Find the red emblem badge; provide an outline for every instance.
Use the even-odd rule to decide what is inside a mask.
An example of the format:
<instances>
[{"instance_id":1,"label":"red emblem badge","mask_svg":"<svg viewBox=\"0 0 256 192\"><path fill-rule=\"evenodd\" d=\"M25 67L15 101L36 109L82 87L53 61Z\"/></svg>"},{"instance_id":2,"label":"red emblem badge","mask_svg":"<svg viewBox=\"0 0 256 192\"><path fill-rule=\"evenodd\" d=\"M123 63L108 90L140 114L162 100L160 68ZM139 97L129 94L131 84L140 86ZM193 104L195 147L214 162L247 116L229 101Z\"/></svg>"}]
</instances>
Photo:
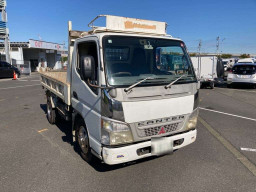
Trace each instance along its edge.
<instances>
[{"instance_id":1,"label":"red emblem badge","mask_svg":"<svg viewBox=\"0 0 256 192\"><path fill-rule=\"evenodd\" d=\"M165 127L162 127L158 134L160 134L158 135L166 133L165 129L163 128Z\"/></svg>"}]
</instances>

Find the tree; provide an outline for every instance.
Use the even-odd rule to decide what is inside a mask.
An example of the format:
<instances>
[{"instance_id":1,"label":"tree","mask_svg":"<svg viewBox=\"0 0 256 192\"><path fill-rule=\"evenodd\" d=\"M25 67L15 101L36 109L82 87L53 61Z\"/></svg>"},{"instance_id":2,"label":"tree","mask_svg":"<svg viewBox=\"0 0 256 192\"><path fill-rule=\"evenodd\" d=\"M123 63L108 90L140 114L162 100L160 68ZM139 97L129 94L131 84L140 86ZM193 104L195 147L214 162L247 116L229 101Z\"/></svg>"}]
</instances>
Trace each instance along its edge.
<instances>
[{"instance_id":1,"label":"tree","mask_svg":"<svg viewBox=\"0 0 256 192\"><path fill-rule=\"evenodd\" d=\"M195 53L189 53L190 57L193 57L198 55Z\"/></svg>"},{"instance_id":2,"label":"tree","mask_svg":"<svg viewBox=\"0 0 256 192\"><path fill-rule=\"evenodd\" d=\"M240 58L250 58L250 54L242 54L241 53Z\"/></svg>"},{"instance_id":3,"label":"tree","mask_svg":"<svg viewBox=\"0 0 256 192\"><path fill-rule=\"evenodd\" d=\"M67 61L68 59L68 57L61 57L61 60L63 63Z\"/></svg>"},{"instance_id":4,"label":"tree","mask_svg":"<svg viewBox=\"0 0 256 192\"><path fill-rule=\"evenodd\" d=\"M220 57L223 59L231 58L232 56L232 54L222 54Z\"/></svg>"}]
</instances>

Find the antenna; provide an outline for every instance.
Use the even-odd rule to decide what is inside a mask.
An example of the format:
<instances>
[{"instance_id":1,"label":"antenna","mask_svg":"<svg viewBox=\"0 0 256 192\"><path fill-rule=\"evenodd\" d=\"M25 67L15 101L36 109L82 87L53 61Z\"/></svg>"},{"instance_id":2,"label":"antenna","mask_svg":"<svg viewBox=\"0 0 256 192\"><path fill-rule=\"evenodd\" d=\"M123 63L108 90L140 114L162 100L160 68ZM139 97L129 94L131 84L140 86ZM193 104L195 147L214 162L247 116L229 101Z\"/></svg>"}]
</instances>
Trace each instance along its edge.
<instances>
[{"instance_id":1,"label":"antenna","mask_svg":"<svg viewBox=\"0 0 256 192\"><path fill-rule=\"evenodd\" d=\"M38 37L41 42L42 39L40 35L39 33L38 36Z\"/></svg>"}]
</instances>

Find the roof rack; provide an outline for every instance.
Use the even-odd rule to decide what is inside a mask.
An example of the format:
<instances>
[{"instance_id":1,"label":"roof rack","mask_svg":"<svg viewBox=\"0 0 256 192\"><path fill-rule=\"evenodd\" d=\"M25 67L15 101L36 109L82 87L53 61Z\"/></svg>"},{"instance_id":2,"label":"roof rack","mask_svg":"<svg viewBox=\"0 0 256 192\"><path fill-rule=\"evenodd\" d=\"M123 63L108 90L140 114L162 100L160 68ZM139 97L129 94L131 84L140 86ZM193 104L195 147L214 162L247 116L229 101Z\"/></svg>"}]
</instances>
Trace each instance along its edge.
<instances>
[{"instance_id":1,"label":"roof rack","mask_svg":"<svg viewBox=\"0 0 256 192\"><path fill-rule=\"evenodd\" d=\"M133 18L124 17L108 15L99 15L93 19L88 25L88 27L93 28L87 33L94 33L109 32L126 33L147 34L161 36L167 36L166 31L167 23L163 22L156 21L144 20ZM94 23L97 20L102 17L106 17L106 25L105 27L95 26Z\"/></svg>"}]
</instances>

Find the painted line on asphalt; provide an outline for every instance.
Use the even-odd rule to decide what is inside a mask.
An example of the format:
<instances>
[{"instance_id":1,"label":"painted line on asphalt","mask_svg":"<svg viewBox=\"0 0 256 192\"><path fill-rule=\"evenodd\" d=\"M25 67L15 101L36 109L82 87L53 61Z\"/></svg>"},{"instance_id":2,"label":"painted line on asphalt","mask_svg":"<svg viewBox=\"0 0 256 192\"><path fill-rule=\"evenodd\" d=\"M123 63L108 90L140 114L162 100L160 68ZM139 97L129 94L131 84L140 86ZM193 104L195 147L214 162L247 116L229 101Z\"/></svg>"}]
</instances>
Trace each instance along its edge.
<instances>
[{"instance_id":1,"label":"painted line on asphalt","mask_svg":"<svg viewBox=\"0 0 256 192\"><path fill-rule=\"evenodd\" d=\"M255 177L256 175L256 167L252 162L248 160L246 156L245 156L240 152L228 141L223 137L213 128L204 120L200 117L198 117L198 119L204 126L219 142L229 151L247 168Z\"/></svg>"},{"instance_id":2,"label":"painted line on asphalt","mask_svg":"<svg viewBox=\"0 0 256 192\"><path fill-rule=\"evenodd\" d=\"M242 151L245 151L256 152L256 149L248 148L241 148Z\"/></svg>"},{"instance_id":3,"label":"painted line on asphalt","mask_svg":"<svg viewBox=\"0 0 256 192\"><path fill-rule=\"evenodd\" d=\"M47 131L48 129L47 128L45 129L39 130L38 133L41 133Z\"/></svg>"},{"instance_id":4,"label":"painted line on asphalt","mask_svg":"<svg viewBox=\"0 0 256 192\"><path fill-rule=\"evenodd\" d=\"M256 91L251 91L238 89L233 89L229 88L224 90L233 90L237 91L244 92L256 93ZM216 87L218 89L222 90L224 88L220 88Z\"/></svg>"},{"instance_id":5,"label":"painted line on asphalt","mask_svg":"<svg viewBox=\"0 0 256 192\"><path fill-rule=\"evenodd\" d=\"M0 102L7 100L5 99L0 99Z\"/></svg>"},{"instance_id":6,"label":"painted line on asphalt","mask_svg":"<svg viewBox=\"0 0 256 192\"><path fill-rule=\"evenodd\" d=\"M226 115L240 118L249 120L254 121L256 121L256 119L246 117L233 114L223 112L209 109L204 108L200 107L198 108L200 109L213 112Z\"/></svg>"},{"instance_id":7,"label":"painted line on asphalt","mask_svg":"<svg viewBox=\"0 0 256 192\"><path fill-rule=\"evenodd\" d=\"M0 90L14 89L17 88L28 87L42 85L40 84L36 84L34 85L30 85L18 86L14 87L0 88Z\"/></svg>"},{"instance_id":8,"label":"painted line on asphalt","mask_svg":"<svg viewBox=\"0 0 256 192\"><path fill-rule=\"evenodd\" d=\"M17 81L29 81L27 80L17 79L19 80Z\"/></svg>"}]
</instances>

